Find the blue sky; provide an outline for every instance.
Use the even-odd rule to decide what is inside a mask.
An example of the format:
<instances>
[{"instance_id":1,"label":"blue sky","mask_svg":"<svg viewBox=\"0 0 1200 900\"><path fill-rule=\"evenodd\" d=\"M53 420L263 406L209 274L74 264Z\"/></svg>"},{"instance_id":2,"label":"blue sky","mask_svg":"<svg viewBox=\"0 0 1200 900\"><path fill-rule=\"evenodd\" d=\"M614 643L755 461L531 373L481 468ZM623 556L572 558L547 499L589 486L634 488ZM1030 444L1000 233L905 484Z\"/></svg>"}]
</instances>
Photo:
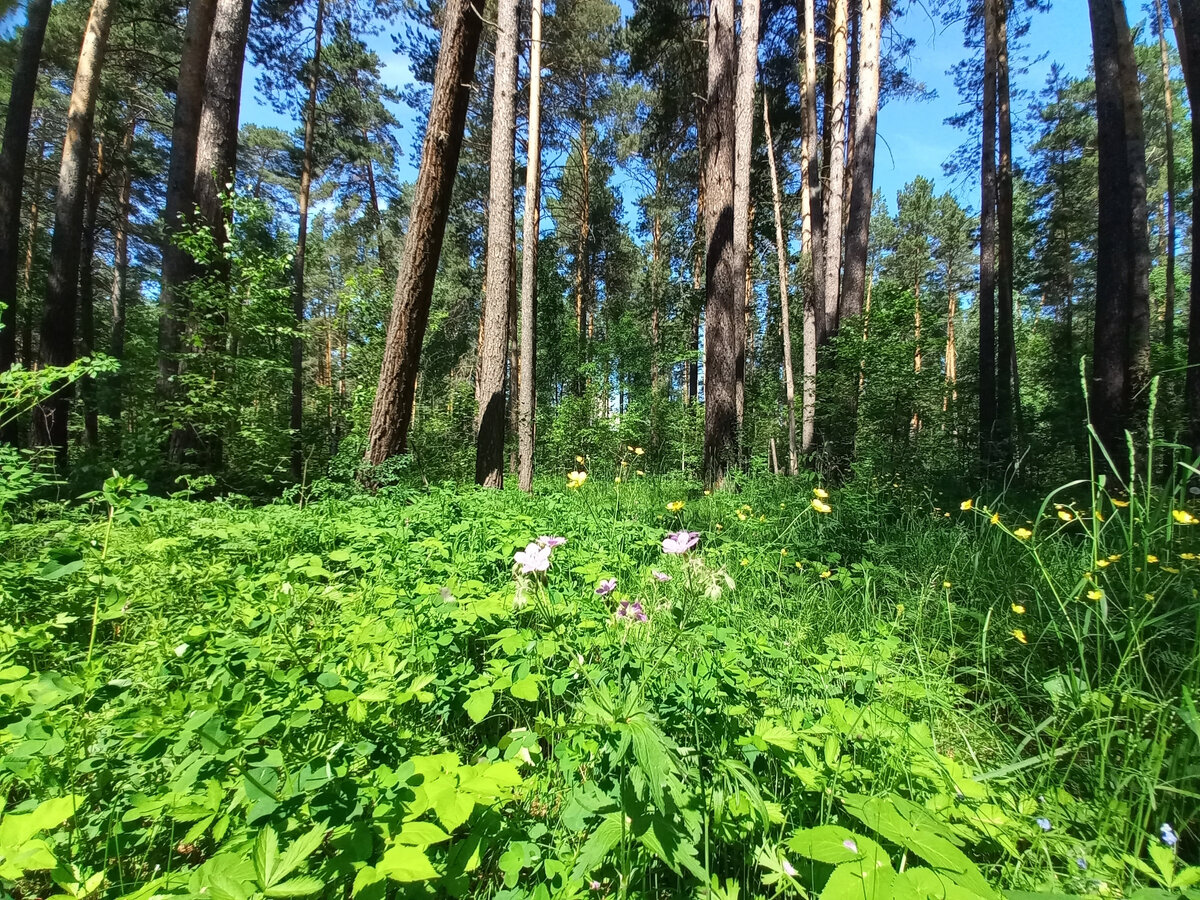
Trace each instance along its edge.
<instances>
[{"instance_id":1,"label":"blue sky","mask_svg":"<svg viewBox=\"0 0 1200 900\"><path fill-rule=\"evenodd\" d=\"M939 191L950 189L968 206L977 206L977 188L973 182L955 183L942 174L942 164L966 137L943 121L960 110L960 102L948 70L964 56L961 25L946 26L926 12L929 5L911 0L895 27L916 42L910 61L912 75L936 93L935 99L924 101L895 101L885 106L880 113L875 185L894 208L896 193L919 173L934 179ZM1034 15L1025 44L1026 73L1014 76L1014 88L1036 93L1042 89L1051 64L1058 61L1070 75L1084 75L1091 57L1090 30L1086 0L1054 0L1052 11ZM297 122L279 115L259 100L254 87L256 72L248 65L243 90L243 121L292 129ZM383 34L371 41L384 63L384 80L396 87L412 78L406 59L392 52L390 38ZM424 116L425 110L396 109L401 124L402 178L415 180L417 160L412 149L415 116ZM632 182L623 185L627 217L635 217ZM1023 105L1012 109L1016 127L1028 112ZM1131 17L1142 13L1132 2L1127 5ZM627 13L631 11L629 0L619 0Z\"/></svg>"}]
</instances>

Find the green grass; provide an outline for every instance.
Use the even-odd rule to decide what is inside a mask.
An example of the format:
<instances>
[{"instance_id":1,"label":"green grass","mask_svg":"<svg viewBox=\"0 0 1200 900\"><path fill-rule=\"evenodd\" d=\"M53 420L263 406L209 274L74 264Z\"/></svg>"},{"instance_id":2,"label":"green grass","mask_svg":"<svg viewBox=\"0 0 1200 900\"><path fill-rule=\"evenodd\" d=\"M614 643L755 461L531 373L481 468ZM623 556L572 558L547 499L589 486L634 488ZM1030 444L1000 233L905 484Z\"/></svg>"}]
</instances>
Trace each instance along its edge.
<instances>
[{"instance_id":1,"label":"green grass","mask_svg":"<svg viewBox=\"0 0 1200 900\"><path fill-rule=\"evenodd\" d=\"M1170 495L1147 492L1122 509L1083 483L1067 522L1055 507L946 495L916 485L856 481L830 491L828 514L811 507L813 480L754 478L714 497L678 478L637 476L634 457L570 491L559 478L539 482L537 496L444 487L250 508L233 502L146 498L139 483L115 479L82 507L28 506L0 531L0 789L0 886L17 895L185 896L758 897L997 897L1002 890L1097 896L1175 896L1194 887L1200 785L1196 589L1200 531L1177 523ZM545 580L514 575L513 554L541 535L565 536ZM663 555L662 537L683 527L701 535L688 557ZM615 620L620 601L641 602L647 623ZM1180 835L1174 851L1160 840L1164 821ZM609 577L618 585L608 597L594 592Z\"/></svg>"}]
</instances>

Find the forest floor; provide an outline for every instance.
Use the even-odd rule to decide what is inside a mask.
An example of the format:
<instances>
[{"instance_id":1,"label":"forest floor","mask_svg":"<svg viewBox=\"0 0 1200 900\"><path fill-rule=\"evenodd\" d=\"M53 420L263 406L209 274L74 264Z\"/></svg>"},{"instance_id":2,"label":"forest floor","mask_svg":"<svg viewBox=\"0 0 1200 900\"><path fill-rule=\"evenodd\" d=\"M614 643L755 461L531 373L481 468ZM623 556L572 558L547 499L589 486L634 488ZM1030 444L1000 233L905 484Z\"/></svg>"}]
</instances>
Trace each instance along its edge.
<instances>
[{"instance_id":1,"label":"forest floor","mask_svg":"<svg viewBox=\"0 0 1200 900\"><path fill-rule=\"evenodd\" d=\"M233 500L150 499L137 481L115 479L83 505L36 504L0 521L0 822L0 887L20 897L47 896L54 882L70 896L235 898L304 896L661 897L985 898L1047 892L1080 896L1195 896L1197 843L1197 600L1200 527L1167 496L1110 497L1083 484L1043 505L941 495L919 486L861 481L825 491L812 479L755 478L714 496L676 477L608 477L570 489L559 478L539 482L537 495L439 487L254 507Z\"/></svg>"}]
</instances>

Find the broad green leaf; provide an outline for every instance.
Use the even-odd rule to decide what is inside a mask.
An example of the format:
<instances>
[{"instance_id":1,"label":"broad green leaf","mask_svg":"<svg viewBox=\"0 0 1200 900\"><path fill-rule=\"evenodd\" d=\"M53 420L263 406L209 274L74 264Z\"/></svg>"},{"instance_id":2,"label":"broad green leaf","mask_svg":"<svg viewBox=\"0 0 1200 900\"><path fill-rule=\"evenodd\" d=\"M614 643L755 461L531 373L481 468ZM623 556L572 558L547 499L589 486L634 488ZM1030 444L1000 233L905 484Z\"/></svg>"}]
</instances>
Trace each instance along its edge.
<instances>
[{"instance_id":1,"label":"broad green leaf","mask_svg":"<svg viewBox=\"0 0 1200 900\"><path fill-rule=\"evenodd\" d=\"M404 824L400 832L395 838L395 843L399 844L423 847L442 842L450 839L450 835L433 823L418 821L412 821Z\"/></svg>"},{"instance_id":2,"label":"broad green leaf","mask_svg":"<svg viewBox=\"0 0 1200 900\"><path fill-rule=\"evenodd\" d=\"M495 697L492 690L485 688L473 691L462 706L472 720L477 723L484 719L493 706Z\"/></svg>"},{"instance_id":3,"label":"broad green leaf","mask_svg":"<svg viewBox=\"0 0 1200 900\"><path fill-rule=\"evenodd\" d=\"M273 828L266 826L260 830L255 846L253 859L256 875L260 884L264 886L272 885L279 860L278 845L278 838Z\"/></svg>"},{"instance_id":4,"label":"broad green leaf","mask_svg":"<svg viewBox=\"0 0 1200 900\"><path fill-rule=\"evenodd\" d=\"M856 834L841 826L833 825L823 825L795 832L788 842L788 846L793 852L813 860L830 864L842 864L858 859L866 852L871 851L878 845L869 839Z\"/></svg>"},{"instance_id":5,"label":"broad green leaf","mask_svg":"<svg viewBox=\"0 0 1200 900\"><path fill-rule=\"evenodd\" d=\"M834 869L820 895L820 900L893 900L893 885L895 873L886 857L876 856L870 859L864 859L839 865Z\"/></svg>"},{"instance_id":6,"label":"broad green leaf","mask_svg":"<svg viewBox=\"0 0 1200 900\"><path fill-rule=\"evenodd\" d=\"M269 898L283 898L307 896L321 891L324 887L324 882L312 876L298 876L267 888L264 893Z\"/></svg>"},{"instance_id":7,"label":"broad green leaf","mask_svg":"<svg viewBox=\"0 0 1200 900\"><path fill-rule=\"evenodd\" d=\"M528 675L511 684L510 692L515 698L530 701L536 701L539 696L538 679L532 675Z\"/></svg>"},{"instance_id":8,"label":"broad green leaf","mask_svg":"<svg viewBox=\"0 0 1200 900\"><path fill-rule=\"evenodd\" d=\"M404 883L429 880L439 877L437 872L429 861L423 850L414 846L395 844L387 850L376 868L378 872L393 880Z\"/></svg>"},{"instance_id":9,"label":"broad green leaf","mask_svg":"<svg viewBox=\"0 0 1200 900\"><path fill-rule=\"evenodd\" d=\"M275 880L280 881L289 875L320 846L325 837L327 830L324 826L319 825L294 840L283 854L276 868Z\"/></svg>"}]
</instances>

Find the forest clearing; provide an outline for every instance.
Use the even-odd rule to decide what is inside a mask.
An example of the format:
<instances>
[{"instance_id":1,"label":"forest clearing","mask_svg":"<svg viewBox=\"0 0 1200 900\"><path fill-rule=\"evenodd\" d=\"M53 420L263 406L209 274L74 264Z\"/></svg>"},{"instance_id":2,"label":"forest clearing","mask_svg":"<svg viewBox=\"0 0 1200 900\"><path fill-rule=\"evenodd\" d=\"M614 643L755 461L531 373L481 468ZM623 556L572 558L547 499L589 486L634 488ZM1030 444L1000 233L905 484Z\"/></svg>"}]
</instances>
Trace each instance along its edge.
<instances>
[{"instance_id":1,"label":"forest clearing","mask_svg":"<svg viewBox=\"0 0 1200 900\"><path fill-rule=\"evenodd\" d=\"M1199 0L592 0L12 0L0 4L0 96L7 96L0 159L0 897L126 900L704 898L708 900L1025 900L1029 898L1200 898L1200 284L1193 279L1200 74Z\"/></svg>"}]
</instances>

